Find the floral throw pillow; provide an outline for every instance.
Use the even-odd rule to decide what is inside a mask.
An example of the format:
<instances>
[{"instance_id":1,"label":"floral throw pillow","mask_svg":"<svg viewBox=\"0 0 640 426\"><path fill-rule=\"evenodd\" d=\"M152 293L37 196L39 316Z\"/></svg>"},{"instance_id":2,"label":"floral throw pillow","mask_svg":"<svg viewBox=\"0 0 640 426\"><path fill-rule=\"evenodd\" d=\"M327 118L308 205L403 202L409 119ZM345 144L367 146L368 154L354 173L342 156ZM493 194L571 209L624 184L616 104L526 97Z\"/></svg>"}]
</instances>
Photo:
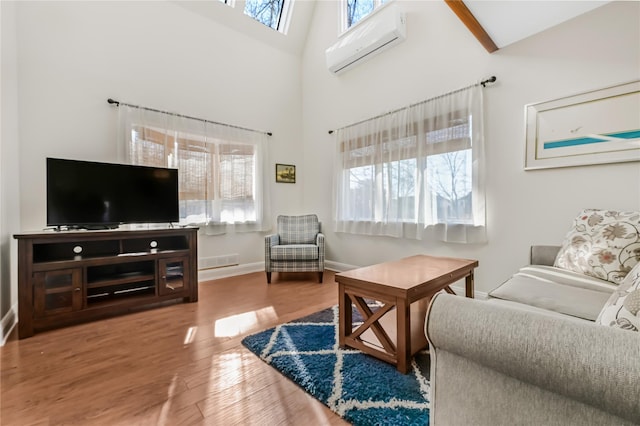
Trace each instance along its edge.
<instances>
[{"instance_id":1,"label":"floral throw pillow","mask_svg":"<svg viewBox=\"0 0 640 426\"><path fill-rule=\"evenodd\" d=\"M611 296L605 305L597 318L596 323L601 325L639 332L640 328L640 263L628 275L620 286Z\"/></svg>"},{"instance_id":2,"label":"floral throw pillow","mask_svg":"<svg viewBox=\"0 0 640 426\"><path fill-rule=\"evenodd\" d=\"M584 209L575 219L573 225L567 234L560 250L555 260L554 266L591 276L619 284L629 272L640 260L640 212L622 212L607 210Z\"/></svg>"}]
</instances>

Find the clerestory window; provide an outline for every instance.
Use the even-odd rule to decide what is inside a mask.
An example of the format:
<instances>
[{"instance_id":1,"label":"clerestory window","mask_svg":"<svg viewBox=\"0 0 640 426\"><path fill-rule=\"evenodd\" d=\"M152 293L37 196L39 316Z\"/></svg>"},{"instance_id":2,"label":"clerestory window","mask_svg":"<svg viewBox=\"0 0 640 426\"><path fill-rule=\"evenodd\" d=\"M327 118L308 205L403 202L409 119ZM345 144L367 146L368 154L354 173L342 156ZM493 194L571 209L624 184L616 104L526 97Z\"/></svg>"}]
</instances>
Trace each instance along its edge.
<instances>
[{"instance_id":1,"label":"clerestory window","mask_svg":"<svg viewBox=\"0 0 640 426\"><path fill-rule=\"evenodd\" d=\"M343 0L343 30L347 30L373 11L376 8L389 1L390 0Z\"/></svg>"},{"instance_id":2,"label":"clerestory window","mask_svg":"<svg viewBox=\"0 0 640 426\"><path fill-rule=\"evenodd\" d=\"M273 29L283 33L286 33L286 27L287 17L289 12L291 0L247 0L245 4L244 13L261 23Z\"/></svg>"}]
</instances>

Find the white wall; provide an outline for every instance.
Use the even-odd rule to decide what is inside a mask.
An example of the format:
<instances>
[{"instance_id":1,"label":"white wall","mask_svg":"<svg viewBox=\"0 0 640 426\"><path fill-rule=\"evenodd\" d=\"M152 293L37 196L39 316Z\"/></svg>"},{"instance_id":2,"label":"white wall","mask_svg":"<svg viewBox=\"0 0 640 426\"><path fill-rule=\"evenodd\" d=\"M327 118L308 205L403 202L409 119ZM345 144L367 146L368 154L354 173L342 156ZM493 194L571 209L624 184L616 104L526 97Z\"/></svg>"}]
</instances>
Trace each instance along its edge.
<instances>
[{"instance_id":1,"label":"white wall","mask_svg":"<svg viewBox=\"0 0 640 426\"><path fill-rule=\"evenodd\" d=\"M110 97L120 101L251 128L274 132L269 141L272 164L276 162L298 164L302 159L301 64L298 55L246 35L175 2L20 2L17 6L20 156L20 202L23 230L39 230L45 226L45 158L49 156L107 162L117 162L116 135L116 109L105 101ZM263 236L255 233L214 237L200 236L199 247L201 257L237 253L241 263L259 262L263 256ZM300 211L302 185L271 184L274 214ZM214 14L231 13L231 9L220 2L212 1L198 8L212 7ZM272 35L273 30L245 18L258 28L252 33Z\"/></svg>"},{"instance_id":2,"label":"white wall","mask_svg":"<svg viewBox=\"0 0 640 426\"><path fill-rule=\"evenodd\" d=\"M0 135L0 345L4 342L16 318L17 304L17 272L15 267L16 243L11 236L20 229L18 174L18 121L17 108L18 102L17 83L18 75L16 63L17 52L16 31L16 9L13 2L0 2L1 38L0 125L1 130Z\"/></svg>"},{"instance_id":3,"label":"white wall","mask_svg":"<svg viewBox=\"0 0 640 426\"><path fill-rule=\"evenodd\" d=\"M342 75L331 75L324 64L324 50L337 39L339 18L339 1L317 1L302 60L292 51L276 47L223 24L218 15L228 7L211 0L217 19L193 11L204 6L186 8L175 2L20 2L15 5L18 89L14 99L2 92L3 108L18 105L18 125L7 139L3 128L3 167L6 162L5 151L19 150L19 172L8 173L11 186L20 181L20 218L2 236L22 230L38 230L45 226L45 157L54 156L101 161L117 161L115 139L116 110L105 102L107 98L273 132L270 142L271 163L298 164L298 184L271 184L273 221L277 214L317 212L327 235L327 258L340 264L365 265L417 253L479 258L476 288L486 292L526 263L529 244L559 243L575 214L584 207L640 210L640 164L632 163L524 172L523 105L640 78L640 2L616 2L489 55L443 2L400 1L408 16L408 40ZM498 76L498 84L486 89L488 245L468 246L338 234L331 232L334 140L326 131L458 88L490 75ZM240 234L200 238L200 256L239 253L242 265L262 261L262 234ZM3 85L12 50L4 50L5 22L3 17ZM1 202L11 204L13 196L3 191ZM2 168L3 189L8 172Z\"/></svg>"},{"instance_id":4,"label":"white wall","mask_svg":"<svg viewBox=\"0 0 640 426\"><path fill-rule=\"evenodd\" d=\"M485 89L487 180L487 206L489 242L483 245L460 245L335 233L326 226L327 258L341 263L360 266L419 253L476 258L481 263L476 272L476 289L487 292L506 279L528 260L528 249L531 244L559 244L575 215L583 208L640 210L640 163L630 163L532 171L524 172L524 105L595 89L640 78L640 2L614 2L491 54L486 52L444 2L399 1L407 16L408 40L339 76L332 75L326 70L324 50L336 41L339 21L339 1L322 1L317 4L303 57L303 93L305 209L318 212L326 224L332 217L332 161L336 144L327 131L459 88L492 75L498 76L498 83Z\"/></svg>"}]
</instances>

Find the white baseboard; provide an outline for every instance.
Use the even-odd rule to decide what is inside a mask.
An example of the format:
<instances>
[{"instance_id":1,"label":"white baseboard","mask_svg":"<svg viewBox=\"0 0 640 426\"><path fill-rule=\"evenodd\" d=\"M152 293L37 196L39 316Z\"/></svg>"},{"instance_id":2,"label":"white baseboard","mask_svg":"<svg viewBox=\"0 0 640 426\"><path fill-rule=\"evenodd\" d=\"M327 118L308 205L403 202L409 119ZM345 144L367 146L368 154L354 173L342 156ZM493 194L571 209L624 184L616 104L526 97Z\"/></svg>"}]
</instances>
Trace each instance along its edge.
<instances>
[{"instance_id":1,"label":"white baseboard","mask_svg":"<svg viewBox=\"0 0 640 426\"><path fill-rule=\"evenodd\" d=\"M353 269L358 268L358 266L355 266L341 263L333 261L326 260L325 263L325 268L337 272L344 272Z\"/></svg>"},{"instance_id":2,"label":"white baseboard","mask_svg":"<svg viewBox=\"0 0 640 426\"><path fill-rule=\"evenodd\" d=\"M0 321L0 346L4 346L8 337L17 323L17 305L13 305L11 308Z\"/></svg>"},{"instance_id":3,"label":"white baseboard","mask_svg":"<svg viewBox=\"0 0 640 426\"><path fill-rule=\"evenodd\" d=\"M256 263L243 264L225 267L199 270L198 273L198 281L200 282L246 274L256 272L264 271L264 262L254 262Z\"/></svg>"}]
</instances>

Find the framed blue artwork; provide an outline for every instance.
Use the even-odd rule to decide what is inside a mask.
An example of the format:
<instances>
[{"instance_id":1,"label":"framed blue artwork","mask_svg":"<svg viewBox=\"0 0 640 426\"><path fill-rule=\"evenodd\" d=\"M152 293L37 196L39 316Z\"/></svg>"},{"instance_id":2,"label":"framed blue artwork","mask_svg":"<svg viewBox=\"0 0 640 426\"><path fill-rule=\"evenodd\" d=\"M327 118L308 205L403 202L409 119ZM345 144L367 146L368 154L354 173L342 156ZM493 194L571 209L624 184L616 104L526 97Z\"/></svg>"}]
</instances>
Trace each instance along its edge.
<instances>
[{"instance_id":1,"label":"framed blue artwork","mask_svg":"<svg viewBox=\"0 0 640 426\"><path fill-rule=\"evenodd\" d=\"M640 80L544 102L525 105L526 145L525 170L577 166L634 161L640 161Z\"/></svg>"}]
</instances>

